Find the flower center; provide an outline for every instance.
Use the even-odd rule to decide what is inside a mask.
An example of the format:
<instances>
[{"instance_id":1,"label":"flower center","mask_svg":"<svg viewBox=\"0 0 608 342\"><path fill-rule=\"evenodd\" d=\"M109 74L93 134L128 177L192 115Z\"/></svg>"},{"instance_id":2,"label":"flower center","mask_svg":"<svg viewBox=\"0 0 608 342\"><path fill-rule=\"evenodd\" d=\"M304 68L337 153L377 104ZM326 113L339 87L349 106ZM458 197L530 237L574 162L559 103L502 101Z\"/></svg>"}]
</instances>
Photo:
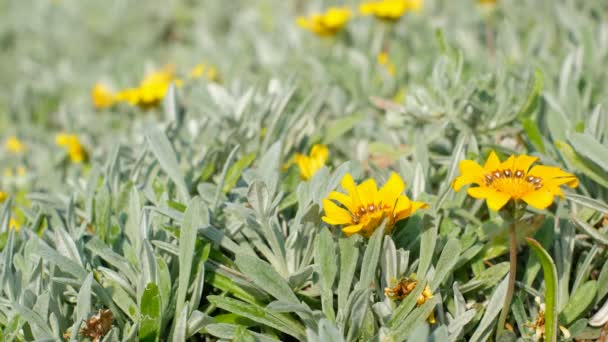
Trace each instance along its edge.
<instances>
[{"instance_id":1,"label":"flower center","mask_svg":"<svg viewBox=\"0 0 608 342\"><path fill-rule=\"evenodd\" d=\"M533 191L540 190L543 186L542 178L529 175L526 176L523 170L502 169L498 169L484 175L484 181L485 185L494 189L500 192L506 193L515 198L519 198L528 193Z\"/></svg>"},{"instance_id":2,"label":"flower center","mask_svg":"<svg viewBox=\"0 0 608 342\"><path fill-rule=\"evenodd\" d=\"M383 205L381 201L377 204L372 203L365 205L360 205L356 211L352 214L353 224L359 224L362 218L368 215L372 215L376 212L386 210L390 208L390 206L386 204Z\"/></svg>"}]
</instances>

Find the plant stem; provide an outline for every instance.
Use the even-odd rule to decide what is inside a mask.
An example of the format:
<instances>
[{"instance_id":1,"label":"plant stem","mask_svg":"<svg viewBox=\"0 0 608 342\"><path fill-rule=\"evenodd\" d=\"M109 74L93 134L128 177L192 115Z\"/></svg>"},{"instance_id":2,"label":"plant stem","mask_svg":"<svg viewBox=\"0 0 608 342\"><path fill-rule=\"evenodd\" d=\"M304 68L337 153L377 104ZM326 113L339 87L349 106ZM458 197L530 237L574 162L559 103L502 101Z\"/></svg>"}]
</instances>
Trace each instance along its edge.
<instances>
[{"instance_id":1,"label":"plant stem","mask_svg":"<svg viewBox=\"0 0 608 342\"><path fill-rule=\"evenodd\" d=\"M499 318L496 336L497 339L504 329L508 313L509 313L513 295L514 293L516 276L517 260L517 249L516 226L516 221L514 221L509 225L510 245L510 266L508 284L507 291L505 299L501 313Z\"/></svg>"}]
</instances>

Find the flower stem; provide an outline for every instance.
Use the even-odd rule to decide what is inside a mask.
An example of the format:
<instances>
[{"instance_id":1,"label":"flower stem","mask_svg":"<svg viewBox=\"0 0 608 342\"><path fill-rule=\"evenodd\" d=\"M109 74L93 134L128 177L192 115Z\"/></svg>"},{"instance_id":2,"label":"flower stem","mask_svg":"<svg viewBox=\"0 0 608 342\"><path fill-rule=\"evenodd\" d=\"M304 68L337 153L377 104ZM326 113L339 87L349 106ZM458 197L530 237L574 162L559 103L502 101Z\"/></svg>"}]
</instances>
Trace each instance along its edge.
<instances>
[{"instance_id":1,"label":"flower stem","mask_svg":"<svg viewBox=\"0 0 608 342\"><path fill-rule=\"evenodd\" d=\"M514 221L509 225L510 245L510 266L508 284L507 291L505 299L501 313L499 318L496 336L497 339L504 329L508 313L509 313L513 295L514 293L516 276L517 260L517 249L516 226L516 221Z\"/></svg>"}]
</instances>

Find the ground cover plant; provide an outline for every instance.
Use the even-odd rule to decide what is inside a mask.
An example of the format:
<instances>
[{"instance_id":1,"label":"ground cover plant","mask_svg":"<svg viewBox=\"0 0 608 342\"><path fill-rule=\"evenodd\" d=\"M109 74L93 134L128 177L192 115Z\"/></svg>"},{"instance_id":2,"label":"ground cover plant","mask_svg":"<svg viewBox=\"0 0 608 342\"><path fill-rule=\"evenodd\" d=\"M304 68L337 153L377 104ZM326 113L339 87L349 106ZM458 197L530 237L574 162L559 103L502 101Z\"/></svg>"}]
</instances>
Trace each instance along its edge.
<instances>
[{"instance_id":1,"label":"ground cover plant","mask_svg":"<svg viewBox=\"0 0 608 342\"><path fill-rule=\"evenodd\" d=\"M608 117L605 108L608 97L608 3L602 1L558 0L200 1L127 1L27 0L0 2L0 91L0 340L8 341L451 341L605 340L608 328Z\"/></svg>"}]
</instances>

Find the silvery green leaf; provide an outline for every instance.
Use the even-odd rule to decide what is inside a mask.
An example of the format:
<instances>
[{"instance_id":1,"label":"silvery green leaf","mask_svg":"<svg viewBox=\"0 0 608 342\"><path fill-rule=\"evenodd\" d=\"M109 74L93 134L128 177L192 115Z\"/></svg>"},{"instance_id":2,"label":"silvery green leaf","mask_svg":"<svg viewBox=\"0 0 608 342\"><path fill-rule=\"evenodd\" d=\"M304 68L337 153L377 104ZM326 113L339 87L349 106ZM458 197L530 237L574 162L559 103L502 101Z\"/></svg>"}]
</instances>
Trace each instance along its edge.
<instances>
[{"instance_id":1,"label":"silvery green leaf","mask_svg":"<svg viewBox=\"0 0 608 342\"><path fill-rule=\"evenodd\" d=\"M316 238L315 247L315 262L320 280L321 296L323 311L329 320L334 321L335 319L335 313L333 307L333 286L337 270L336 247L332 235L327 228L323 228Z\"/></svg>"},{"instance_id":2,"label":"silvery green leaf","mask_svg":"<svg viewBox=\"0 0 608 342\"><path fill-rule=\"evenodd\" d=\"M430 282L431 291L435 291L444 280L447 276L452 270L458 260L458 257L460 253L460 242L456 239L450 239L446 244L443 249L442 253L439 258L437 262L434 276Z\"/></svg>"},{"instance_id":3,"label":"silvery green leaf","mask_svg":"<svg viewBox=\"0 0 608 342\"><path fill-rule=\"evenodd\" d=\"M352 285L358 263L359 255L359 250L357 245L359 240L357 234L350 237L344 237L339 239L340 263L340 270L338 280L338 287L337 291L338 297L338 303L339 313L346 305Z\"/></svg>"},{"instance_id":4,"label":"silvery green leaf","mask_svg":"<svg viewBox=\"0 0 608 342\"><path fill-rule=\"evenodd\" d=\"M355 287L357 289L366 289L373 285L377 286L380 284L376 284L376 277L377 265L378 263L384 235L385 223L382 223L372 235L363 256L359 281Z\"/></svg>"},{"instance_id":5,"label":"silvery green leaf","mask_svg":"<svg viewBox=\"0 0 608 342\"><path fill-rule=\"evenodd\" d=\"M235 262L243 274L249 276L256 285L270 294L277 299L285 302L297 304L299 301L283 277L273 268L266 262L254 256L238 254Z\"/></svg>"},{"instance_id":6,"label":"silvery green leaf","mask_svg":"<svg viewBox=\"0 0 608 342\"><path fill-rule=\"evenodd\" d=\"M417 272L417 276L424 277L431 263L432 258L434 253L437 240L438 228L441 221L441 217L437 217L433 218L429 215L425 215L422 222L422 229L420 241L421 241L420 248L421 253L420 257Z\"/></svg>"},{"instance_id":7,"label":"silvery green leaf","mask_svg":"<svg viewBox=\"0 0 608 342\"><path fill-rule=\"evenodd\" d=\"M471 341L485 341L493 333L493 326L492 324L502 308L507 289L507 277L506 277L495 290L490 298L483 316L479 324L471 337Z\"/></svg>"},{"instance_id":8,"label":"silvery green leaf","mask_svg":"<svg viewBox=\"0 0 608 342\"><path fill-rule=\"evenodd\" d=\"M158 161L161 167L176 185L183 199L188 200L190 199L190 194L177 161L176 154L167 137L158 127L150 127L147 132L146 137L148 144Z\"/></svg>"}]
</instances>

